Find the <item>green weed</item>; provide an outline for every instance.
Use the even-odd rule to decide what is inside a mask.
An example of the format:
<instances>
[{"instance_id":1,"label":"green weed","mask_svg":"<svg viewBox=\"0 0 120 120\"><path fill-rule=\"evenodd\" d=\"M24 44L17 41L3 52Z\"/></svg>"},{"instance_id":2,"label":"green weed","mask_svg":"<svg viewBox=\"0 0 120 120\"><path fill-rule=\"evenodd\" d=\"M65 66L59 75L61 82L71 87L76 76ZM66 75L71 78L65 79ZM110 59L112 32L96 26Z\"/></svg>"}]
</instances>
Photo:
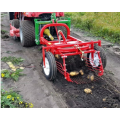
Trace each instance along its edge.
<instances>
[{"instance_id":1,"label":"green weed","mask_svg":"<svg viewBox=\"0 0 120 120\"><path fill-rule=\"evenodd\" d=\"M3 57L2 56L1 61L6 62L12 62L13 64L17 64L18 65L25 60L20 57L18 58L10 56L8 57Z\"/></svg>"},{"instance_id":2,"label":"green weed","mask_svg":"<svg viewBox=\"0 0 120 120\"><path fill-rule=\"evenodd\" d=\"M9 31L3 30L1 30L1 34L4 34L8 32Z\"/></svg>"},{"instance_id":3,"label":"green weed","mask_svg":"<svg viewBox=\"0 0 120 120\"><path fill-rule=\"evenodd\" d=\"M20 73L24 71L22 69L18 69L15 71L8 70L4 69L6 70L1 70L1 76L3 79L8 78L15 80L13 81L18 81L19 77L25 75L25 74Z\"/></svg>"},{"instance_id":4,"label":"green weed","mask_svg":"<svg viewBox=\"0 0 120 120\"><path fill-rule=\"evenodd\" d=\"M5 89L1 89L1 108L32 108L33 106L33 104L31 103L24 102L21 95L20 96L17 92L10 90L12 91L8 91L10 92L3 90Z\"/></svg>"}]
</instances>

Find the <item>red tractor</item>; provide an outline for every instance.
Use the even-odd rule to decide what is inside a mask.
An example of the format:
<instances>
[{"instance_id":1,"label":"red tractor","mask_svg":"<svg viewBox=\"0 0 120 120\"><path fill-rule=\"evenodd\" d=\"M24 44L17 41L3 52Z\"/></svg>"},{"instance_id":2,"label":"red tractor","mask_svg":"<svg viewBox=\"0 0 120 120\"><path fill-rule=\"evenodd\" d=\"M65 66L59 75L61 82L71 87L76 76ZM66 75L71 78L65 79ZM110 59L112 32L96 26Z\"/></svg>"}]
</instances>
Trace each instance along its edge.
<instances>
[{"instance_id":1,"label":"red tractor","mask_svg":"<svg viewBox=\"0 0 120 120\"><path fill-rule=\"evenodd\" d=\"M97 80L99 77L103 75L105 66L106 66L106 55L102 47L101 46L101 42L99 39L98 41L84 42L81 40L75 38L70 35L70 19L61 18L57 18L64 15L63 13L56 13L58 14L52 13L43 13L43 15L39 13L16 13L14 14L14 18L20 18L20 20L13 19L12 25L10 25L10 35L15 37L20 37L21 42L22 46L26 46L27 47L32 46L36 43L37 45L42 44L42 56L43 54L42 66L45 77L50 81L56 79L57 74L57 70L62 74L63 74L66 80L70 82L74 82L78 84L85 83L86 83ZM19 23L18 21L20 21L20 25Z\"/></svg>"},{"instance_id":2,"label":"red tractor","mask_svg":"<svg viewBox=\"0 0 120 120\"><path fill-rule=\"evenodd\" d=\"M40 32L42 27L47 24L52 23L52 20L54 20L54 22L63 23L67 24L70 27L71 22L69 18L63 18L64 14L63 12L54 12L56 13L50 12L10 12L9 15L10 16L10 20L12 20L12 21L10 25L10 36L11 36L15 39L20 38L21 43L23 47L30 47L36 44L38 45L41 43L39 42L40 36ZM56 34L56 29L53 27L52 27L48 29L50 30L49 31L53 37L54 37L58 36ZM65 28L61 27L56 28L59 30L63 30L65 34ZM46 36L47 38L47 35Z\"/></svg>"}]
</instances>

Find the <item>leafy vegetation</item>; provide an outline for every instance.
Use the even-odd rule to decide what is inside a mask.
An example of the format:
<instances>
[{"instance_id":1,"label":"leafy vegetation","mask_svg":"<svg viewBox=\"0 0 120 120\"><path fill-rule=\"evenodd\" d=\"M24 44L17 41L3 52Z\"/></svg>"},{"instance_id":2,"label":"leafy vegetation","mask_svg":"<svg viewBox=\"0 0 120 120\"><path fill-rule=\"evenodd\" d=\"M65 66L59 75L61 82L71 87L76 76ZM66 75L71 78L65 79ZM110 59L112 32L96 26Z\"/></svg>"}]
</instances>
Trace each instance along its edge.
<instances>
[{"instance_id":1,"label":"leafy vegetation","mask_svg":"<svg viewBox=\"0 0 120 120\"><path fill-rule=\"evenodd\" d=\"M4 89L1 89L1 108L32 108L33 106L33 104L31 103L24 102L21 96L22 95L20 95L16 92L12 91L12 90L8 92L9 91L5 91Z\"/></svg>"},{"instance_id":2,"label":"leafy vegetation","mask_svg":"<svg viewBox=\"0 0 120 120\"><path fill-rule=\"evenodd\" d=\"M1 34L4 34L8 32L9 31L3 30L1 30ZM1 26L2 26L2 25L1 24Z\"/></svg>"},{"instance_id":3,"label":"leafy vegetation","mask_svg":"<svg viewBox=\"0 0 120 120\"><path fill-rule=\"evenodd\" d=\"M6 15L8 14L3 14L2 12L1 17L7 16Z\"/></svg>"},{"instance_id":4,"label":"leafy vegetation","mask_svg":"<svg viewBox=\"0 0 120 120\"><path fill-rule=\"evenodd\" d=\"M5 70L7 69L1 71L1 77L4 78L10 78L14 80L14 81L18 81L19 77L25 75L25 74L20 73L24 70L20 69L15 70L17 71Z\"/></svg>"},{"instance_id":5,"label":"leafy vegetation","mask_svg":"<svg viewBox=\"0 0 120 120\"><path fill-rule=\"evenodd\" d=\"M19 65L20 63L24 61L25 60L20 57L18 58L10 56L9 57L5 57L1 58L1 61L6 62L13 62L11 63Z\"/></svg>"},{"instance_id":6,"label":"leafy vegetation","mask_svg":"<svg viewBox=\"0 0 120 120\"><path fill-rule=\"evenodd\" d=\"M66 17L70 17L71 19L72 24L76 27L90 32L94 34L95 36L105 38L103 39L108 40L114 43L119 43L120 45L120 12L66 12L65 15Z\"/></svg>"}]
</instances>

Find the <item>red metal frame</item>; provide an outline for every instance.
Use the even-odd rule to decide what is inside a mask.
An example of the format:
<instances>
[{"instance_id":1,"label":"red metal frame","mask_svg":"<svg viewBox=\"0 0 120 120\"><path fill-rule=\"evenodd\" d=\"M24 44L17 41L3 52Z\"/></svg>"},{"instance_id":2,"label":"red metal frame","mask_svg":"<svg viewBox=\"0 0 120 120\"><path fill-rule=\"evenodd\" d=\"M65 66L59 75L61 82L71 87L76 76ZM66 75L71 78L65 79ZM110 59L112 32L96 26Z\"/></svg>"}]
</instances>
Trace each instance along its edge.
<instances>
[{"instance_id":1,"label":"red metal frame","mask_svg":"<svg viewBox=\"0 0 120 120\"><path fill-rule=\"evenodd\" d=\"M62 73L64 75L66 80L70 82L74 82L70 79L70 76L68 72L66 70L65 58L67 58L67 56L78 55L80 55L81 58L84 52L84 54L89 53L93 54L92 55L92 60L94 59L93 55L96 50L94 50L94 44L98 44L98 46L101 46L101 42L99 39L98 41L84 42L75 38L70 35L70 31L69 27L65 24L61 23L54 23L52 24L48 24L44 26L41 30L40 37L40 43L44 45L46 45L46 47L42 46L43 62L44 68L45 66L45 51L50 51L53 55L58 54L63 58L63 65L62 65L58 62L56 60L57 68L61 74ZM43 33L46 28L50 27L52 26L64 26L66 28L67 32L67 36L66 39L64 35L60 30L59 34L60 33L63 39L59 44L59 40L55 41L49 41L44 38ZM98 71L98 76L102 76L104 71L103 69L102 62L100 56L100 51L97 51L99 59L100 65L100 66L98 70L99 72Z\"/></svg>"},{"instance_id":2,"label":"red metal frame","mask_svg":"<svg viewBox=\"0 0 120 120\"><path fill-rule=\"evenodd\" d=\"M19 29L17 29L13 26L10 24L10 36L13 36L20 37Z\"/></svg>"},{"instance_id":3,"label":"red metal frame","mask_svg":"<svg viewBox=\"0 0 120 120\"><path fill-rule=\"evenodd\" d=\"M54 13L52 12L15 12L14 15L14 19L17 19L21 17L21 20L24 15L26 17L25 20L31 20L32 17L40 17L38 16L44 13ZM10 36L19 37L20 37L19 31L20 30L15 28L15 27L10 24ZM54 12L56 13L56 17L64 17L64 12ZM20 16L20 14L21 14L21 15Z\"/></svg>"},{"instance_id":4,"label":"red metal frame","mask_svg":"<svg viewBox=\"0 0 120 120\"><path fill-rule=\"evenodd\" d=\"M38 16L44 13L54 13L52 12L15 12L14 15L14 19L20 18L18 17L20 13L24 15L26 17L40 17ZM64 17L64 12L54 12L56 13L56 17Z\"/></svg>"}]
</instances>

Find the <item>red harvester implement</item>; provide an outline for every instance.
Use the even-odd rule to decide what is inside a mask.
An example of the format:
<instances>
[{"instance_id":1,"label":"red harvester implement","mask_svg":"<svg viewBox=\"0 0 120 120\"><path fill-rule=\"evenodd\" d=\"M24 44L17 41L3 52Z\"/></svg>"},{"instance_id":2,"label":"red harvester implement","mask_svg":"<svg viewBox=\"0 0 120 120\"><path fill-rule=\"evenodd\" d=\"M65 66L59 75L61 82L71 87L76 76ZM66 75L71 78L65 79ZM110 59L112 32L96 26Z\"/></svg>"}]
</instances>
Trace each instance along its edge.
<instances>
[{"instance_id":1,"label":"red harvester implement","mask_svg":"<svg viewBox=\"0 0 120 120\"><path fill-rule=\"evenodd\" d=\"M48 24L43 27L40 34L40 43L47 46L42 46L43 62L43 71L45 75L48 80L52 80L56 78L57 72L56 73L57 70L62 74L64 75L66 80L70 82L74 82L78 84L85 83L96 80L98 76L98 78L103 75L104 69L106 65L106 57L104 52L102 48L101 47L101 42L100 40L93 42L95 41L88 42L84 42L71 36L69 27L65 24L59 23L51 23L53 24ZM53 41L49 41L44 38L44 31L47 27L48 28L53 26L55 27L59 26L63 26L66 28L67 32L67 36L65 38L65 36L61 30L58 31L58 39L57 39ZM61 39L60 37L61 35Z\"/></svg>"}]
</instances>

